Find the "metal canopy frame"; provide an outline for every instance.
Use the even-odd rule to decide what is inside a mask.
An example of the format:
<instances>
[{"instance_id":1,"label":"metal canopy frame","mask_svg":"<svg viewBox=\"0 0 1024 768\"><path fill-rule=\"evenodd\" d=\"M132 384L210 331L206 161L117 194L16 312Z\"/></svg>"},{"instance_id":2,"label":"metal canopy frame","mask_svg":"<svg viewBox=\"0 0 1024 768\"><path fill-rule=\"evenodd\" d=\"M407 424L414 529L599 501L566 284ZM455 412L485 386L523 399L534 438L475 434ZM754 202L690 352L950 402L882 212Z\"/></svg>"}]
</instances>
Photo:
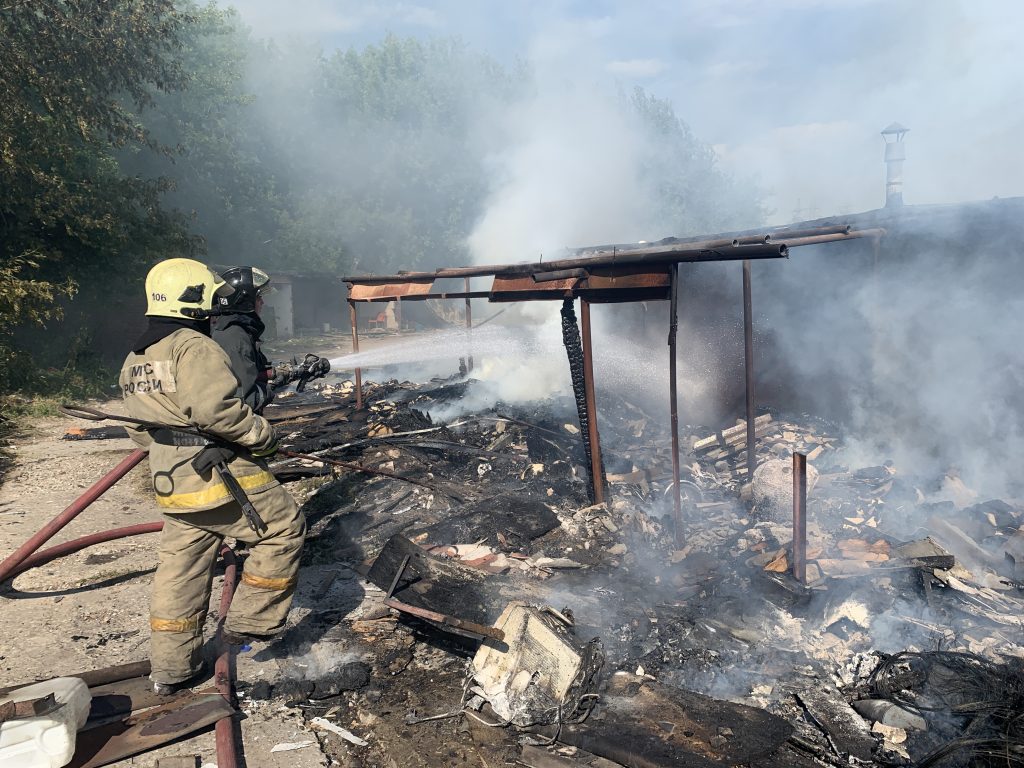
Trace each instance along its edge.
<instances>
[{"instance_id":1,"label":"metal canopy frame","mask_svg":"<svg viewBox=\"0 0 1024 768\"><path fill-rule=\"evenodd\" d=\"M853 230L848 224L809 228L777 228L766 231L737 233L685 240L670 238L654 244L600 246L576 249L571 257L548 262L448 268L391 275L361 275L341 278L348 284L353 351L359 352L357 304L397 301L399 314L402 301L437 299L465 299L467 330L472 328L471 298L486 299L492 303L580 299L585 395L589 411L589 433L592 450L591 474L596 503L604 501L594 381L590 305L596 303L624 303L670 300L669 334L670 402L672 444L675 536L678 547L683 545L677 398L677 326L678 264L682 263L743 261L743 292L744 358L746 401L747 471L748 482L755 468L751 260L788 257L788 248L868 237L878 239L886 233L884 229ZM463 279L462 291L435 291L437 280ZM492 277L489 291L472 291L470 282L473 277ZM357 408L363 407L361 368L355 368ZM468 370L472 370L474 360L469 356Z\"/></svg>"}]
</instances>

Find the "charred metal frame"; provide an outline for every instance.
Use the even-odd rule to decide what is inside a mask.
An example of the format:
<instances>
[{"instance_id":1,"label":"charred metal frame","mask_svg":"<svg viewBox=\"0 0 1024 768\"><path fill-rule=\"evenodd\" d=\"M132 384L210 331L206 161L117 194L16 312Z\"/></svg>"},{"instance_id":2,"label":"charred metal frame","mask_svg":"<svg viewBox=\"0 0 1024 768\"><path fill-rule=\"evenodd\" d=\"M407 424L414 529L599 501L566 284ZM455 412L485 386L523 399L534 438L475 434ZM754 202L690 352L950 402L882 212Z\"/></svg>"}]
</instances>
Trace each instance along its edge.
<instances>
[{"instance_id":1,"label":"charred metal frame","mask_svg":"<svg viewBox=\"0 0 1024 768\"><path fill-rule=\"evenodd\" d=\"M807 542L806 523L807 474L807 456L797 452L793 452L793 461L793 576L800 584L806 584Z\"/></svg>"},{"instance_id":2,"label":"charred metal frame","mask_svg":"<svg viewBox=\"0 0 1024 768\"><path fill-rule=\"evenodd\" d=\"M470 292L470 277L464 278L464 286L467 296L465 299L465 319L467 334L471 336L472 330L472 312L471 299L468 295ZM474 362L472 354L468 354L468 370L472 371L474 367Z\"/></svg>"},{"instance_id":3,"label":"charred metal frame","mask_svg":"<svg viewBox=\"0 0 1024 768\"><path fill-rule=\"evenodd\" d=\"M747 483L752 481L755 464L755 413L753 349L751 263L748 259L743 264L743 313L744 337L745 402L747 455L746 463L747 469Z\"/></svg>"},{"instance_id":4,"label":"charred metal frame","mask_svg":"<svg viewBox=\"0 0 1024 768\"><path fill-rule=\"evenodd\" d=\"M672 470L674 507L673 511L674 533L677 548L681 549L684 544L681 497L678 420L677 375L678 283L678 265L673 265L670 275L671 279L669 313L669 333L668 337L669 355L669 375L670 409L672 452Z\"/></svg>"},{"instance_id":5,"label":"charred metal frame","mask_svg":"<svg viewBox=\"0 0 1024 768\"><path fill-rule=\"evenodd\" d=\"M590 308L591 303L625 303L655 300L669 300L669 335L670 401L673 463L674 515L677 543L683 542L679 455L677 377L678 264L742 260L746 402L747 480L751 481L755 467L755 412L751 261L757 259L788 257L788 248L885 235L885 229L854 230L847 224L809 228L778 228L691 239L667 239L654 244L597 246L574 250L572 257L546 262L443 268L432 271L407 271L392 275L361 275L342 278L348 285L354 354L359 351L357 303L442 299L465 299L467 334L472 330L471 298L486 299L491 302L580 299L587 407L590 413L589 430L592 448L591 472L596 502L604 501L594 381ZM462 278L464 291L432 291L437 280ZM470 278L493 277L491 291L471 291ZM355 368L356 408L363 407L361 368ZM470 355L468 369L474 367Z\"/></svg>"},{"instance_id":6,"label":"charred metal frame","mask_svg":"<svg viewBox=\"0 0 1024 768\"><path fill-rule=\"evenodd\" d=\"M580 299L581 329L584 372L584 385L588 422L588 427L591 449L591 473L594 495L594 501L597 505L605 502L605 482L597 419L596 395L594 381L590 302L585 299Z\"/></svg>"}]
</instances>

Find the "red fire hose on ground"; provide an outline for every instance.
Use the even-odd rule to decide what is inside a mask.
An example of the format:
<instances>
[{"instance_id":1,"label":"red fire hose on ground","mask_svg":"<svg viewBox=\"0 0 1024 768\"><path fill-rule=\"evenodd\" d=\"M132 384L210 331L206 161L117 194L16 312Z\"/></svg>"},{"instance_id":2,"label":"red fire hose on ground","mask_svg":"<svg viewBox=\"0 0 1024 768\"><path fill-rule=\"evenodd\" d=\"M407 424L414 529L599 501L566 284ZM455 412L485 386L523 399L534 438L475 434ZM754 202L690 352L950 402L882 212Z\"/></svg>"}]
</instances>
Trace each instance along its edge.
<instances>
[{"instance_id":1,"label":"red fire hose on ground","mask_svg":"<svg viewBox=\"0 0 1024 768\"><path fill-rule=\"evenodd\" d=\"M28 568L18 568L47 541L79 515L147 456L146 450L137 449L130 454L113 469L88 489L59 515L54 518L29 539L19 548L0 563L0 584ZM96 542L90 542L62 554L70 553ZM55 553L50 559L61 556ZM50 560L41 560L37 565Z\"/></svg>"},{"instance_id":2,"label":"red fire hose on ground","mask_svg":"<svg viewBox=\"0 0 1024 768\"><path fill-rule=\"evenodd\" d=\"M39 551L40 547L79 515L147 456L147 452L137 448L64 510L0 563L0 583L10 580L30 569L96 544L142 534L160 532L163 522L146 523L98 532ZM229 646L222 640L223 625L232 600L237 579L237 561L231 547L223 546L220 553L225 565L225 577L222 589L216 637L218 654L215 664L214 681L218 692L234 708L234 659ZM235 768L239 765L237 745L242 742L237 731L238 721L234 716L221 718L215 725L215 735L218 766L222 768Z\"/></svg>"},{"instance_id":3,"label":"red fire hose on ground","mask_svg":"<svg viewBox=\"0 0 1024 768\"><path fill-rule=\"evenodd\" d=\"M164 524L160 521L113 529L92 534L48 548L30 555L14 566L9 572L5 572L4 579L13 579L28 570L45 564L57 559L97 544L138 535L160 532Z\"/></svg>"}]
</instances>

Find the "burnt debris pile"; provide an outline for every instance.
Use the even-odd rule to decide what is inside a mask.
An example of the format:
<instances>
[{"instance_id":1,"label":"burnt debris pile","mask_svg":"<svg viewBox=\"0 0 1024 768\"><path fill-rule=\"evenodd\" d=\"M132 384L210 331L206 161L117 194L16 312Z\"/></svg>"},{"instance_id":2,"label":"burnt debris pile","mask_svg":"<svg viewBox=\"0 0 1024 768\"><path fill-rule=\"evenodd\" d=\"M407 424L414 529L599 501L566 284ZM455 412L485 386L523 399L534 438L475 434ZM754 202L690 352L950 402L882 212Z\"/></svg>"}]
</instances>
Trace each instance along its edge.
<instances>
[{"instance_id":1,"label":"burnt debris pile","mask_svg":"<svg viewBox=\"0 0 1024 768\"><path fill-rule=\"evenodd\" d=\"M455 378L418 384L395 381L363 384L363 408L355 409L348 382L281 401L267 410L289 448L346 466L290 458L274 467L303 498L311 532L293 626L278 644L256 652L283 660L280 677L247 692L246 706L298 705L317 730L321 743L341 764L592 766L1016 765L1022 762L1024 615L1024 510L1015 500L985 500L952 471L941 477L913 477L891 462L852 464L838 425L767 412L756 420L756 470L748 483L746 429L686 427L682 436L683 531L674 531L670 439L665 421L611 393L601 393L599 420L609 495L602 505L589 501L588 462L572 397L474 409L476 381ZM806 542L794 542L792 453L807 454ZM806 576L793 577L795 547L804 550Z\"/></svg>"}]
</instances>

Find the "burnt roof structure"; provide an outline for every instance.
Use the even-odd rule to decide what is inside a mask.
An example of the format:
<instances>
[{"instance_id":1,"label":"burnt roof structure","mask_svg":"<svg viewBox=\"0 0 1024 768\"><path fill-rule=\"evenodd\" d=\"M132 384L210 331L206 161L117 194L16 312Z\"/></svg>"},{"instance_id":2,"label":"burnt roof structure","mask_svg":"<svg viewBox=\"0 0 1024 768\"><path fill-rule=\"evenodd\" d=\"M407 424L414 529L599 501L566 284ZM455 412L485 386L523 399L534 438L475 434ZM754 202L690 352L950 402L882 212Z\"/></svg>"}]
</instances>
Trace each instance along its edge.
<instances>
[{"instance_id":1,"label":"burnt roof structure","mask_svg":"<svg viewBox=\"0 0 1024 768\"><path fill-rule=\"evenodd\" d=\"M569 250L565 257L551 261L441 268L433 271L408 271L390 275L347 276L354 353L359 351L357 304L416 300L437 299L465 299L467 330L472 328L471 299L486 299L491 302L563 300L563 335L573 368L573 346L581 347L580 376L573 376L594 501L604 501L604 484L594 386L590 304L670 300L670 315L668 332L675 525L677 542L682 543L682 536L676 368L678 265L684 263L743 261L745 370L747 398L748 477L752 476L754 438L753 347L750 264L752 260L786 258L791 247L867 238L879 239L886 231L877 227L855 227L852 223L832 221L727 233L691 238L668 238L652 243L598 245ZM438 290L436 282L463 279L463 291ZM489 291L471 291L471 278L492 278ZM570 305L579 298L582 334L575 330L575 315ZM355 368L357 407L362 403L361 369Z\"/></svg>"}]
</instances>

